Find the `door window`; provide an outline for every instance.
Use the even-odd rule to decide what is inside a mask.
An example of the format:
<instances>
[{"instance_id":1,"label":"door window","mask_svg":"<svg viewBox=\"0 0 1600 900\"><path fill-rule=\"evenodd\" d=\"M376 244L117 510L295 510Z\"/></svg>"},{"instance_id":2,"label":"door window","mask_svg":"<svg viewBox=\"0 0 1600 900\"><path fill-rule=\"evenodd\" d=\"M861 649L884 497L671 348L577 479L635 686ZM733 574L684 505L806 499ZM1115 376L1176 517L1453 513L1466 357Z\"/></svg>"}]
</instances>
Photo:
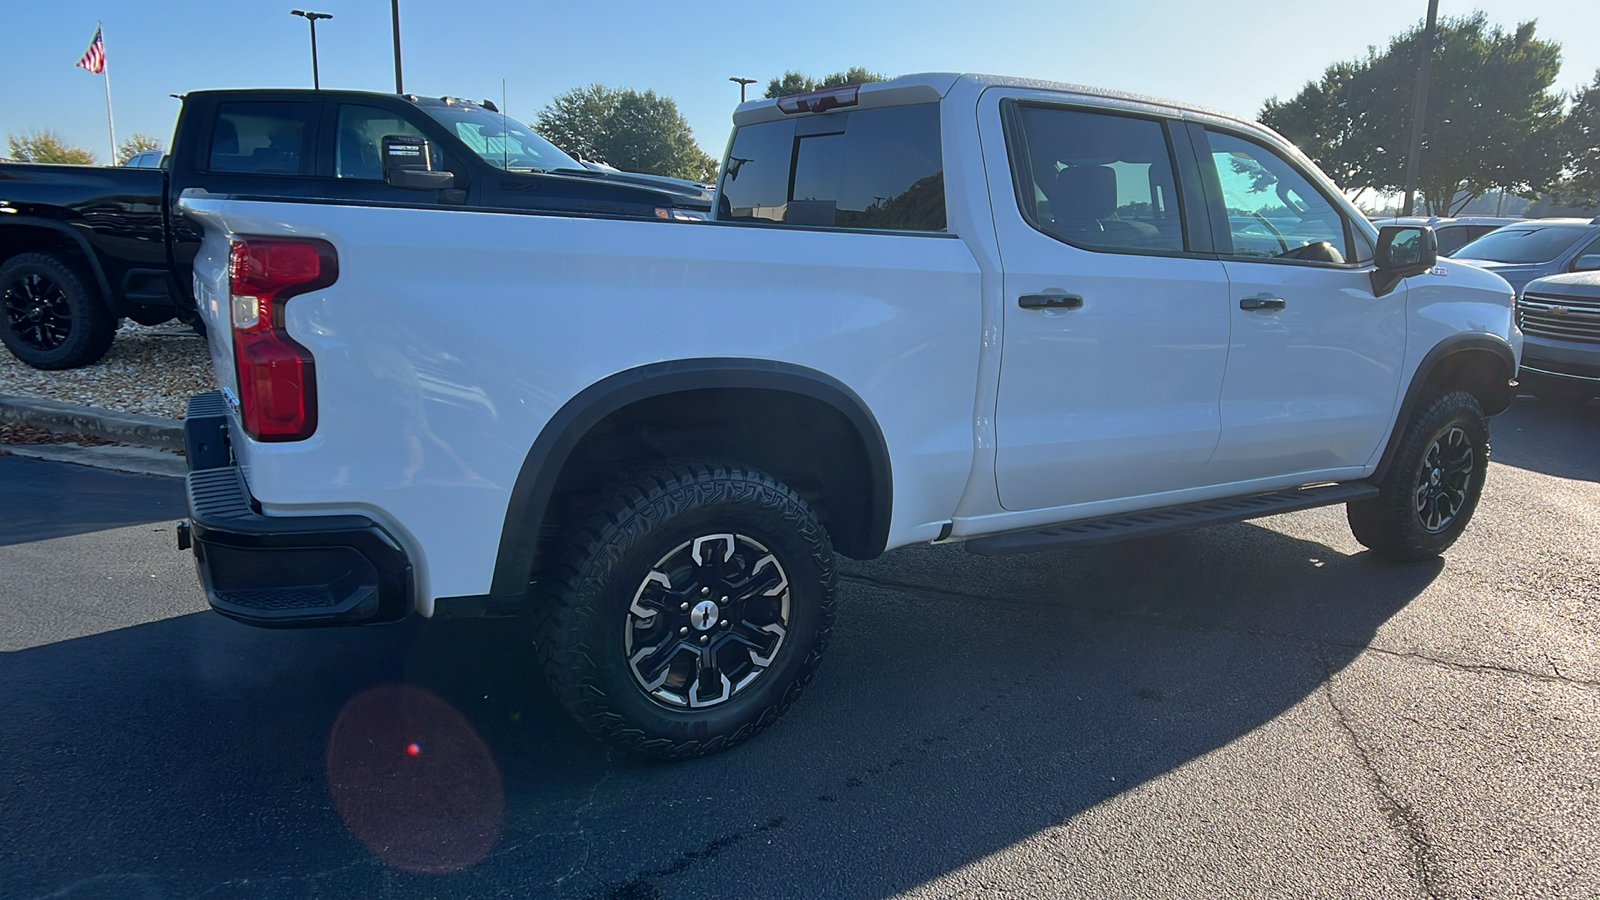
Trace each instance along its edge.
<instances>
[{"instance_id":1,"label":"door window","mask_svg":"<svg viewBox=\"0 0 1600 900\"><path fill-rule=\"evenodd\" d=\"M215 172L263 174L302 174L309 156L304 147L311 104L300 102L219 103L211 144L208 171Z\"/></svg>"},{"instance_id":2,"label":"door window","mask_svg":"<svg viewBox=\"0 0 1600 900\"><path fill-rule=\"evenodd\" d=\"M1172 155L1163 125L1158 120L1054 107L1024 106L1016 110L1022 144L1012 154L1022 216L1036 229L1068 243L1089 249L1129 252L1180 252L1186 250Z\"/></svg>"},{"instance_id":3,"label":"door window","mask_svg":"<svg viewBox=\"0 0 1600 900\"><path fill-rule=\"evenodd\" d=\"M1288 259L1341 264L1351 257L1343 216L1310 180L1281 157L1266 147L1233 135L1207 129L1210 153L1218 181L1233 247L1218 249L1231 256L1256 259Z\"/></svg>"},{"instance_id":4,"label":"door window","mask_svg":"<svg viewBox=\"0 0 1600 900\"><path fill-rule=\"evenodd\" d=\"M382 155L382 138L389 135L412 137L425 137L419 130L397 113L380 108L355 105L342 105L339 112L335 152L335 175L344 178L379 180L383 178ZM442 169L439 149L430 145L433 169Z\"/></svg>"}]
</instances>

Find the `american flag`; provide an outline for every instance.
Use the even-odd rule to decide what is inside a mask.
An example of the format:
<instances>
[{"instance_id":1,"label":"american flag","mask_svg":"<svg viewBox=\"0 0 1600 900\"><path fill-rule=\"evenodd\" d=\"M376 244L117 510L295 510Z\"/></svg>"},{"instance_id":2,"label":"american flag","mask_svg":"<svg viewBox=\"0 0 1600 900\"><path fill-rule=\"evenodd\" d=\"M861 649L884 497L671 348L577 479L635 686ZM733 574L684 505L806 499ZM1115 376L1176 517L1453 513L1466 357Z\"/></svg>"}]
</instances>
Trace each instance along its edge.
<instances>
[{"instance_id":1,"label":"american flag","mask_svg":"<svg viewBox=\"0 0 1600 900\"><path fill-rule=\"evenodd\" d=\"M76 65L96 74L103 74L105 70L105 53L101 31L98 27L96 33L91 44L83 56Z\"/></svg>"}]
</instances>

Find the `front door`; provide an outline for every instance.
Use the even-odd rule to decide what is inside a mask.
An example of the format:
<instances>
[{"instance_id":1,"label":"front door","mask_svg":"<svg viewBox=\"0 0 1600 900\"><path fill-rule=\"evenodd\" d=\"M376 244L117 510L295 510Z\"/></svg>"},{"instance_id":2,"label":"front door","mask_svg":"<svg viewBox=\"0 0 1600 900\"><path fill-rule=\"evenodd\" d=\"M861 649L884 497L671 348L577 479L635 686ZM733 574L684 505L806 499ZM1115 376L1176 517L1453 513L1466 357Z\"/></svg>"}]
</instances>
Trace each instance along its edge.
<instances>
[{"instance_id":1,"label":"front door","mask_svg":"<svg viewBox=\"0 0 1600 900\"><path fill-rule=\"evenodd\" d=\"M1228 347L1228 286L1222 263L1195 250L1203 236L1185 214L1201 215L1200 202L1181 197L1172 148L1186 140L1179 123L1155 117L1016 99L1002 102L1009 166L989 169L991 197L1004 276L1004 334L996 413L996 476L1001 506L1015 510L1057 507L1202 486L1220 434L1219 398Z\"/></svg>"},{"instance_id":2,"label":"front door","mask_svg":"<svg viewBox=\"0 0 1600 900\"><path fill-rule=\"evenodd\" d=\"M1221 402L1222 434L1213 462L1213 482L1237 482L1365 465L1374 456L1391 423L1400 383L1406 336L1405 287L1378 298L1372 293L1370 250L1341 210L1296 165L1263 144L1229 132L1192 128L1212 203L1212 220L1226 222L1226 233L1217 236L1230 287L1231 344Z\"/></svg>"}]
</instances>

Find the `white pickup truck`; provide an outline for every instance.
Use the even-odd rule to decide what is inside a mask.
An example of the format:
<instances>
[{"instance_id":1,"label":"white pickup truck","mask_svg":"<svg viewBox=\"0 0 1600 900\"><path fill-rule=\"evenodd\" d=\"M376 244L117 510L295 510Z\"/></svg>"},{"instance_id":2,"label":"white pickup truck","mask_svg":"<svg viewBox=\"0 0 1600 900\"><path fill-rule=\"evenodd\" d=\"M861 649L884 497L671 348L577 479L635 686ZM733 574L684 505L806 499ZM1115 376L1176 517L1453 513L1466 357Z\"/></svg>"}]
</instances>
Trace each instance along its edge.
<instances>
[{"instance_id":1,"label":"white pickup truck","mask_svg":"<svg viewBox=\"0 0 1600 900\"><path fill-rule=\"evenodd\" d=\"M1300 152L1262 126L1157 99L1027 80L937 73L740 105L709 223L463 209L414 173L390 181L417 190L416 202L300 202L190 193L181 208L205 227L194 277L221 389L195 398L188 411L190 520L179 527L215 610L265 626L348 625L427 617L521 614L533 619L540 662L564 704L599 738L645 753L678 757L728 748L774 722L811 678L833 625L835 552L861 560L913 542L955 542L992 554L1122 539L1342 502L1358 541L1395 561L1435 556L1462 534L1479 498L1490 452L1486 418L1510 405L1521 345L1505 280L1437 257L1427 227L1373 227ZM426 169L429 153L399 136L385 166Z\"/></svg>"}]
</instances>

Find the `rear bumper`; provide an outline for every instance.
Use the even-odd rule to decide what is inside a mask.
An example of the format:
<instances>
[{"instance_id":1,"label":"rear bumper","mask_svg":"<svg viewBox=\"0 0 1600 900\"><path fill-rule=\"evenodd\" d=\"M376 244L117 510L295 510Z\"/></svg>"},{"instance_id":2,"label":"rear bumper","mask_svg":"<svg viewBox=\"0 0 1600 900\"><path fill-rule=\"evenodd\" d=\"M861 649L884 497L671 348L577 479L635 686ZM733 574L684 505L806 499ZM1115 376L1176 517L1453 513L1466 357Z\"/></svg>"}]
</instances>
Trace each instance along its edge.
<instances>
[{"instance_id":1,"label":"rear bumper","mask_svg":"<svg viewBox=\"0 0 1600 900\"><path fill-rule=\"evenodd\" d=\"M187 476L188 523L180 533L180 547L187 537L195 555L199 577L212 607L221 614L250 624L273 627L304 627L382 623L402 619L410 609L413 589L412 567L402 547L374 521L362 515L306 516L269 516L261 514L241 472L226 447L228 407L219 391L192 397L184 424L190 470Z\"/></svg>"}]
</instances>

